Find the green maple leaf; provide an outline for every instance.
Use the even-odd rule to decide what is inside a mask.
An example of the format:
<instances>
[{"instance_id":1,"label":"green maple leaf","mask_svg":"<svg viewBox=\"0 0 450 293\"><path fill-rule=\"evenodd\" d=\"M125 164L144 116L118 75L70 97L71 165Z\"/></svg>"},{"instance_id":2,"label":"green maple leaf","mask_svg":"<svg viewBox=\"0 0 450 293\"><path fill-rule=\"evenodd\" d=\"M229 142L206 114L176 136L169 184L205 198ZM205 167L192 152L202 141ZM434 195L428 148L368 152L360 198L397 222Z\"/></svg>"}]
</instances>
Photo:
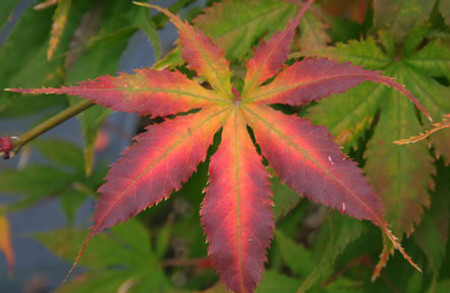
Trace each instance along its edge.
<instances>
[{"instance_id":1,"label":"green maple leaf","mask_svg":"<svg viewBox=\"0 0 450 293\"><path fill-rule=\"evenodd\" d=\"M90 271L84 278L79 278L62 285L56 292L61 293L74 293L95 292L99 293L118 292L125 287L129 288L127 292L168 292L172 288L163 270L159 265L160 257L151 243L148 232L138 221L132 220L112 228L110 234L104 234L92 241L90 250L82 260L82 265ZM74 251L85 236L85 231L74 229L66 229L36 234L35 238L51 251L63 259L72 261Z\"/></svg>"},{"instance_id":2,"label":"green maple leaf","mask_svg":"<svg viewBox=\"0 0 450 293\"><path fill-rule=\"evenodd\" d=\"M371 182L382 199L387 211L386 215L396 234L408 236L412 234L417 224L421 222L425 207L430 205L429 189L433 187L432 175L435 171L433 164L434 159L429 150L429 146L433 147L436 155L443 158L447 165L450 161L450 131L439 131L429 137L429 144L423 143L401 146L391 143L396 140L416 135L426 129L430 128L430 122L422 115L419 120L416 111L401 99L394 91L375 84L365 84L331 99L320 101L317 106L311 108L309 114L313 121L326 125L339 143L346 148L356 147L358 141L373 122L373 118L379 113L375 126L373 135L369 140L367 145L365 170ZM352 41L347 44L339 44L335 47L311 52L311 54L325 56L342 61L349 61L367 68L383 70L385 74L393 76L407 87L429 111L434 121L441 121L446 113L450 112L450 88L436 81L435 77L450 78L450 48L438 39L432 40L421 48L425 30L419 29L411 32L405 39L403 47L399 52L395 50L394 38L390 34L382 32L379 36L381 47L377 44L377 40L371 37L363 41ZM380 266L386 261L393 247L386 246Z\"/></svg>"}]
</instances>

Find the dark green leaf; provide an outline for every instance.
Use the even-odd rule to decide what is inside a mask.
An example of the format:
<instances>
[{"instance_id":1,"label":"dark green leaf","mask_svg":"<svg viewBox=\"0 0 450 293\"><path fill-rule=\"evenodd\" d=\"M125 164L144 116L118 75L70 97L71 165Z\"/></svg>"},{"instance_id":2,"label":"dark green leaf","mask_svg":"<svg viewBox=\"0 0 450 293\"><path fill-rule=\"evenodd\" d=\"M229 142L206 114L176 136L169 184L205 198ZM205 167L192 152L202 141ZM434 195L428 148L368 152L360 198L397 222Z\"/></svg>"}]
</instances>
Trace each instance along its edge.
<instances>
[{"instance_id":1,"label":"dark green leaf","mask_svg":"<svg viewBox=\"0 0 450 293\"><path fill-rule=\"evenodd\" d=\"M8 193L12 194L17 193L21 193L25 194L32 199L38 200L44 197L53 195L64 190L71 182L74 178L70 174L64 173L52 167L40 166L31 166L21 170L7 170L2 172L0 178L0 190L4 193Z\"/></svg>"},{"instance_id":2,"label":"dark green leaf","mask_svg":"<svg viewBox=\"0 0 450 293\"><path fill-rule=\"evenodd\" d=\"M364 226L361 222L341 215L334 211L330 213L324 226L320 232L318 239L322 244L322 246L316 246L313 248L317 251L318 258L317 258L315 267L305 280L301 285L297 292L305 292L314 285L328 276L332 272L335 260L345 249L348 245L359 237L365 230Z\"/></svg>"},{"instance_id":3,"label":"dark green leaf","mask_svg":"<svg viewBox=\"0 0 450 293\"><path fill-rule=\"evenodd\" d=\"M292 293L296 292L296 290L301 283L301 281L281 274L275 271L266 270L263 275L259 285L256 291L258 293L271 293L275 292Z\"/></svg>"},{"instance_id":4,"label":"dark green leaf","mask_svg":"<svg viewBox=\"0 0 450 293\"><path fill-rule=\"evenodd\" d=\"M446 292L450 291L450 279L446 279L446 280L439 281L436 285L436 286L432 292L438 293L439 292Z\"/></svg>"},{"instance_id":5,"label":"dark green leaf","mask_svg":"<svg viewBox=\"0 0 450 293\"><path fill-rule=\"evenodd\" d=\"M394 234L401 238L404 233L409 236L422 218L425 207L429 205L430 200L427 189L432 185L431 174L434 169L432 158L429 154L427 145L422 144L399 146L391 143L399 137L409 137L422 131L422 127L416 116L414 107L407 99L396 92L390 91L385 96L382 110L372 138L368 143L366 152L367 158L365 169L369 178L376 192L381 198L386 210L386 219L391 224ZM404 82L405 71L396 68L395 75L397 81Z\"/></svg>"},{"instance_id":6,"label":"dark green leaf","mask_svg":"<svg viewBox=\"0 0 450 293\"><path fill-rule=\"evenodd\" d=\"M73 144L66 141L59 140L53 139L43 139L41 140L36 140L33 144L39 151L42 154L48 159L53 162L61 166L65 166L70 167L78 171L84 171L83 156L81 149L77 147Z\"/></svg>"},{"instance_id":7,"label":"dark green leaf","mask_svg":"<svg viewBox=\"0 0 450 293\"><path fill-rule=\"evenodd\" d=\"M159 293L170 289L170 283L159 266L156 256L150 245L148 232L135 220L130 220L111 229L111 233L103 233L92 239L88 249L81 260L80 264L94 270L88 274L86 279L75 279L59 288L58 292L72 293L77 292L117 292L121 286L130 285L130 292L140 292ZM86 231L76 230L58 230L56 231L36 234L36 238L55 254L72 262L75 254L86 235Z\"/></svg>"},{"instance_id":8,"label":"dark green leaf","mask_svg":"<svg viewBox=\"0 0 450 293\"><path fill-rule=\"evenodd\" d=\"M273 177L269 180L271 180L271 188L273 192L273 200L274 204L273 209L275 215L275 219L279 219L288 213L297 206L298 203L301 199L301 197L287 185L282 183L278 177Z\"/></svg>"},{"instance_id":9,"label":"dark green leaf","mask_svg":"<svg viewBox=\"0 0 450 293\"><path fill-rule=\"evenodd\" d=\"M445 250L448 242L449 224L450 194L450 169L445 167L441 161L437 161L438 169L435 179L435 191L432 192L432 201L430 209L425 215L421 224L417 227L416 231L413 235L413 238L424 252L427 257L432 272L437 279L445 254ZM435 291L439 293L444 291Z\"/></svg>"},{"instance_id":10,"label":"dark green leaf","mask_svg":"<svg viewBox=\"0 0 450 293\"><path fill-rule=\"evenodd\" d=\"M275 236L276 242L279 246L281 255L285 263L286 263L293 273L300 277L307 276L313 269L316 265L310 252L303 246L297 243L290 239L279 230L275 230Z\"/></svg>"},{"instance_id":11,"label":"dark green leaf","mask_svg":"<svg viewBox=\"0 0 450 293\"><path fill-rule=\"evenodd\" d=\"M73 224L78 210L85 201L87 195L77 190L71 189L60 195L60 201L62 209L65 214L67 221L68 226L72 226Z\"/></svg>"},{"instance_id":12,"label":"dark green leaf","mask_svg":"<svg viewBox=\"0 0 450 293\"><path fill-rule=\"evenodd\" d=\"M51 61L47 61L46 55L52 18L52 10L35 11L30 7L25 11L5 42L0 49L0 88L15 87L31 87L54 86L61 83L63 75L63 58L55 58ZM41 109L54 105L63 105L67 103L64 98L52 96L21 96L11 93L4 92L0 95L14 101L2 113L3 116L11 116L28 115Z\"/></svg>"}]
</instances>

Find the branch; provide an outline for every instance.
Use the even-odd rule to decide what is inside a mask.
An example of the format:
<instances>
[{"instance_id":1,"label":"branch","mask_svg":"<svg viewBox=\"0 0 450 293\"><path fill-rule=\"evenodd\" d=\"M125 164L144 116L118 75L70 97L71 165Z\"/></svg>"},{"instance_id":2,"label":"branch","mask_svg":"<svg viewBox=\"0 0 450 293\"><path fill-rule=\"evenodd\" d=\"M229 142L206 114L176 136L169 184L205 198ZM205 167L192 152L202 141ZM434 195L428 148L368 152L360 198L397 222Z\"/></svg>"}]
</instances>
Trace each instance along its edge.
<instances>
[{"instance_id":1,"label":"branch","mask_svg":"<svg viewBox=\"0 0 450 293\"><path fill-rule=\"evenodd\" d=\"M17 137L0 137L0 155L2 155L4 159L9 159L15 156L20 150L24 145L56 126L69 119L92 106L96 103L90 100L85 100L83 101L71 106L60 112L36 126Z\"/></svg>"}]
</instances>

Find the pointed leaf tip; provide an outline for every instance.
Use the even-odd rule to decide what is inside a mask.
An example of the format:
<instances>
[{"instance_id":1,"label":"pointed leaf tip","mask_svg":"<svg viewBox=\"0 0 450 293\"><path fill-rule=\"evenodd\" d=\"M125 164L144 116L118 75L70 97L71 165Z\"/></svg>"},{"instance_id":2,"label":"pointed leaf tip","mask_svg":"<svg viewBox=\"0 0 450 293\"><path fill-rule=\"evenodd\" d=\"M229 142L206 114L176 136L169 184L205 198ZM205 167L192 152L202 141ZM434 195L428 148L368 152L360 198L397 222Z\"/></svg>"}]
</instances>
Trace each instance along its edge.
<instances>
[{"instance_id":1,"label":"pointed leaf tip","mask_svg":"<svg viewBox=\"0 0 450 293\"><path fill-rule=\"evenodd\" d=\"M217 130L221 127L222 119L226 114L227 109L209 108L194 114L185 116L180 116L172 120L168 120L161 124L147 126L146 131L138 135L135 139L135 143L123 152L120 159L112 164L106 176L106 182L97 190L101 195L98 199L91 229L93 234L98 234L104 229L125 221L143 210L156 204L169 196L171 192L180 188L195 171L199 163L205 160L208 149Z\"/></svg>"},{"instance_id":2,"label":"pointed leaf tip","mask_svg":"<svg viewBox=\"0 0 450 293\"><path fill-rule=\"evenodd\" d=\"M57 88L23 89L9 89L9 91L30 94L65 94L77 96L94 101L98 104L102 106L108 107L115 111L134 112L141 115L164 116L188 111L195 108L201 108L216 102L224 101L225 100L211 91L204 88L178 71L160 70L156 70L148 68L135 70L135 74L121 73L116 76L105 75L101 76L94 80L88 80L79 82L77 86L68 86Z\"/></svg>"},{"instance_id":3,"label":"pointed leaf tip","mask_svg":"<svg viewBox=\"0 0 450 293\"><path fill-rule=\"evenodd\" d=\"M254 56L247 62L247 72L245 79L243 95L248 96L262 83L277 74L282 68L288 56L290 50L290 46L294 37L295 29L298 25L303 15L315 0L310 0L305 4L304 4L294 19L290 21L284 30L274 33L266 42L262 41L260 45L255 48Z\"/></svg>"},{"instance_id":4,"label":"pointed leaf tip","mask_svg":"<svg viewBox=\"0 0 450 293\"><path fill-rule=\"evenodd\" d=\"M91 230L83 243L81 248L78 253L74 262L64 278L62 282L62 283L66 283L69 279L78 265L82 257L82 256L87 248L89 242L93 235L92 230Z\"/></svg>"},{"instance_id":5,"label":"pointed leaf tip","mask_svg":"<svg viewBox=\"0 0 450 293\"><path fill-rule=\"evenodd\" d=\"M178 189L191 175L195 170L198 164L205 159L208 147L212 142L214 134L220 127L226 111L222 109L210 108L188 116L181 116L161 124L151 125L146 128L146 132L140 134L135 138L136 142L122 153L122 157L112 165L106 177L106 182L97 190L101 195L98 199L91 229L65 279L67 281L77 266L92 237L107 228L125 221L132 216L168 197L171 192Z\"/></svg>"},{"instance_id":6,"label":"pointed leaf tip","mask_svg":"<svg viewBox=\"0 0 450 293\"><path fill-rule=\"evenodd\" d=\"M382 227L384 224L382 204L362 174L355 162L345 156L324 127L314 125L309 121L293 115L291 116L285 115L266 106L246 105L246 114L262 153L267 159L279 177L300 194L304 194L313 200L327 205L357 219L371 220L376 225Z\"/></svg>"},{"instance_id":7,"label":"pointed leaf tip","mask_svg":"<svg viewBox=\"0 0 450 293\"><path fill-rule=\"evenodd\" d=\"M181 45L182 57L191 69L195 70L199 76L205 77L215 91L219 93L224 97L228 99L233 99L231 88L231 72L229 63L225 56L224 50L213 43L211 39L202 32L181 19L170 11L164 8L154 5L140 2L136 2L137 5L151 8L159 11L166 15L179 31L179 37Z\"/></svg>"},{"instance_id":8,"label":"pointed leaf tip","mask_svg":"<svg viewBox=\"0 0 450 293\"><path fill-rule=\"evenodd\" d=\"M386 85L386 86L390 86L397 90L399 92L407 97L416 107L416 108L420 110L428 120L432 122L433 121L431 116L427 110L420 102L410 91L405 88L405 86L396 81L392 78L380 75L379 75L378 79L373 80L379 82L380 82Z\"/></svg>"},{"instance_id":9,"label":"pointed leaf tip","mask_svg":"<svg viewBox=\"0 0 450 293\"><path fill-rule=\"evenodd\" d=\"M446 114L441 122L433 124L433 128L426 130L422 133L416 136L413 136L409 138L394 141L393 143L400 145L414 143L421 141L428 137L432 134L436 132L445 128L450 128L450 114Z\"/></svg>"},{"instance_id":10,"label":"pointed leaf tip","mask_svg":"<svg viewBox=\"0 0 450 293\"><path fill-rule=\"evenodd\" d=\"M412 259L406 252L399 242L397 237L389 230L386 222L381 228L384 233L388 238L391 242L393 246L394 246L392 250L388 248L388 250L384 249L388 246L385 245L385 247L380 255L380 259L376 266L371 278L372 282L376 280L379 276L382 270L385 266L390 256L394 252L394 248L400 252L404 258L413 267L419 272L422 273L422 269Z\"/></svg>"},{"instance_id":11,"label":"pointed leaf tip","mask_svg":"<svg viewBox=\"0 0 450 293\"><path fill-rule=\"evenodd\" d=\"M343 93L361 83L365 81L370 81L376 83L381 83L389 87L392 87L405 96L429 119L431 119L430 114L415 96L402 85L394 80L393 78L381 75L381 71L364 70L361 66L352 65L351 62L340 63L326 58L309 58L297 62L287 68L283 71L269 84L255 89L250 96L247 96L247 101L254 101L259 104L272 104L279 103L293 105L305 105L314 100L317 100L333 94Z\"/></svg>"}]
</instances>

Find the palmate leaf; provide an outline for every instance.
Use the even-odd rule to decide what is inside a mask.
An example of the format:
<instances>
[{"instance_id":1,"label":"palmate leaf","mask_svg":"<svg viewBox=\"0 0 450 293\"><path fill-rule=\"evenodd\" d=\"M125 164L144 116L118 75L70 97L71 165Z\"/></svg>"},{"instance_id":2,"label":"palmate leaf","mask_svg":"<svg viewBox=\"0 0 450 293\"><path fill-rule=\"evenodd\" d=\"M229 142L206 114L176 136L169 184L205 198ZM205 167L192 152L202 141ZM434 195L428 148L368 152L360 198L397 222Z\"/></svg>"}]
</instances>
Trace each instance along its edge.
<instances>
[{"instance_id":1,"label":"palmate leaf","mask_svg":"<svg viewBox=\"0 0 450 293\"><path fill-rule=\"evenodd\" d=\"M187 64L208 82L212 89L203 88L177 71L142 69L132 74L121 74L115 77L103 76L68 87L39 89L9 89L16 92L78 95L114 109L148 115L163 116L186 113L174 118L168 118L161 124L148 126L145 132L137 136L134 144L123 152L122 158L112 165L106 177L106 183L98 189L101 195L98 201L91 231L75 263L79 261L90 237L165 199L186 181L204 159L215 134L221 129L222 142L211 159L209 184L201 211L202 223L209 245L209 256L213 265L228 288L236 292L254 292L263 272L267 248L273 235L274 219L271 208L269 176L249 135L247 127L251 128L264 156L280 178L297 192L315 201L324 203L352 217L369 220L377 225L410 262L415 265L389 230L383 215L382 205L354 162L346 158L325 128L295 116L286 116L267 105L274 103L283 103L291 105L303 105L337 92L343 92L366 80L383 83L393 87L410 98L427 115L420 104L404 87L378 72L366 70L348 63L342 64L324 59L307 59L293 64L277 76L279 70L283 68L294 33L302 15L311 4L310 0L284 30L276 33L256 49L253 58L247 62L248 68L242 95L230 83L231 72L223 50L201 32L165 9L148 4L136 3L162 11L166 14L179 30L182 56ZM264 83L274 76L273 82Z\"/></svg>"},{"instance_id":2,"label":"palmate leaf","mask_svg":"<svg viewBox=\"0 0 450 293\"><path fill-rule=\"evenodd\" d=\"M424 129L432 128L428 119L421 119L423 126L418 119L414 109L392 90L383 89L376 85L366 85L368 95L356 89L332 99L322 101L311 109L311 118L316 121L326 115L326 119L320 121L327 125L340 142L348 147L355 146L358 139L362 138L376 112L381 111L371 139L367 143L367 153L366 172L376 191L381 197L387 211L386 218L392 225L395 235L410 235L422 218L424 208L430 204L429 190L433 185L431 175L435 171L432 163L433 159L425 143L410 145L399 147L392 143L400 138L405 138L419 134ZM382 70L406 85L427 109L435 121L441 121L446 113L450 111L450 89L436 81L433 77L449 78L450 66L450 50L439 40L432 40L422 48L418 47L423 39L423 35L418 37L414 35L418 31L413 31L405 39L401 56L396 55L392 37L386 33L380 33L379 38L384 51L377 47L375 39L371 37L364 41L338 45L334 48L312 51L312 55L326 56L341 61L350 61L371 69ZM443 158L446 163L450 163L450 132L443 130L431 135L429 139L436 155ZM386 261L392 249L388 244L382 257Z\"/></svg>"},{"instance_id":3,"label":"palmate leaf","mask_svg":"<svg viewBox=\"0 0 450 293\"><path fill-rule=\"evenodd\" d=\"M150 240L148 231L137 221L132 220L115 227L108 233L100 235L93 240L81 263L88 271L85 277L75 279L63 284L54 292L63 293L79 293L92 292L101 293L120 292L128 282L129 292L171 292L170 282L159 265L160 260ZM35 238L51 251L63 259L71 261L75 250L86 235L85 231L77 229L67 229L35 234Z\"/></svg>"},{"instance_id":4,"label":"palmate leaf","mask_svg":"<svg viewBox=\"0 0 450 293\"><path fill-rule=\"evenodd\" d=\"M226 282L229 288L237 292L252 292L263 270L263 263L266 258L266 249L269 245L273 234L274 221L271 211L271 191L269 187L268 174L261 162L261 160L252 143L246 129L246 123L241 111L233 111L223 126L222 141L217 152L212 156L209 170L210 178L209 186L205 189L206 195L201 212L203 226L209 245L209 255L215 267Z\"/></svg>"}]
</instances>

